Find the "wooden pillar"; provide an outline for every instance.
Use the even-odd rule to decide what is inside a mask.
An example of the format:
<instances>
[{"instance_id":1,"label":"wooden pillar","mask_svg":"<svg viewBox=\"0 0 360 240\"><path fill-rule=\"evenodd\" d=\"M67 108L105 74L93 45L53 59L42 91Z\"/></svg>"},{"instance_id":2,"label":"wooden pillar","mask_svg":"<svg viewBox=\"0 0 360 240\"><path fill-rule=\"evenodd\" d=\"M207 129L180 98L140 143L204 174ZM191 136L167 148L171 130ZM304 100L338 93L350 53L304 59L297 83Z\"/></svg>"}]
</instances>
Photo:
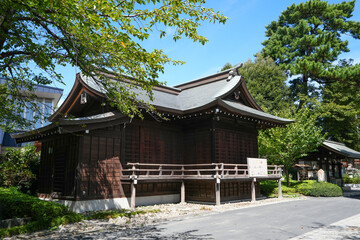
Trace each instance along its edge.
<instances>
[{"instance_id":1,"label":"wooden pillar","mask_svg":"<svg viewBox=\"0 0 360 240\"><path fill-rule=\"evenodd\" d=\"M278 197L280 200L283 196L282 195L282 188L281 179L279 179L278 182Z\"/></svg>"},{"instance_id":2,"label":"wooden pillar","mask_svg":"<svg viewBox=\"0 0 360 240\"><path fill-rule=\"evenodd\" d=\"M217 178L215 184L215 191L216 205L220 205L221 201L220 196L220 178Z\"/></svg>"},{"instance_id":3,"label":"wooden pillar","mask_svg":"<svg viewBox=\"0 0 360 240\"><path fill-rule=\"evenodd\" d=\"M325 162L326 174L326 181L329 182L330 182L329 167L329 160L326 158L324 158Z\"/></svg>"},{"instance_id":4,"label":"wooden pillar","mask_svg":"<svg viewBox=\"0 0 360 240\"><path fill-rule=\"evenodd\" d=\"M251 184L251 201L254 202L256 201L256 193L255 184L256 178L253 178Z\"/></svg>"},{"instance_id":5,"label":"wooden pillar","mask_svg":"<svg viewBox=\"0 0 360 240\"><path fill-rule=\"evenodd\" d=\"M136 204L136 181L138 180L133 180L131 183L131 204L130 206L131 208L135 208Z\"/></svg>"},{"instance_id":6,"label":"wooden pillar","mask_svg":"<svg viewBox=\"0 0 360 240\"><path fill-rule=\"evenodd\" d=\"M319 162L319 169L317 170L323 169L323 162L321 158L322 157L318 157L317 159Z\"/></svg>"},{"instance_id":7,"label":"wooden pillar","mask_svg":"<svg viewBox=\"0 0 360 240\"><path fill-rule=\"evenodd\" d=\"M185 203L185 184L183 180L181 183L181 203Z\"/></svg>"}]
</instances>

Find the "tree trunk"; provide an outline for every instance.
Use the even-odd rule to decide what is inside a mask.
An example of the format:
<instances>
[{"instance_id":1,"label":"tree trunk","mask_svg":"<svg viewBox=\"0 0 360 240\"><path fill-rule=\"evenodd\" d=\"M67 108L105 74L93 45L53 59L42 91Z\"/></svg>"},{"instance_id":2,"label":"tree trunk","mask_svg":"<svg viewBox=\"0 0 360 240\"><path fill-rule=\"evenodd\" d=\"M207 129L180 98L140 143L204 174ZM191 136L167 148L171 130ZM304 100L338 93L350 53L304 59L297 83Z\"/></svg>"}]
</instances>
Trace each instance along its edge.
<instances>
[{"instance_id":1,"label":"tree trunk","mask_svg":"<svg viewBox=\"0 0 360 240\"><path fill-rule=\"evenodd\" d=\"M308 74L306 73L304 74L303 75L303 79L302 83L300 87L300 93L304 95L305 96L309 97L308 79ZM298 110L302 109L306 101L307 100L301 99L300 98L298 109L296 110Z\"/></svg>"},{"instance_id":2,"label":"tree trunk","mask_svg":"<svg viewBox=\"0 0 360 240\"><path fill-rule=\"evenodd\" d=\"M290 187L289 174L289 169L287 168L283 169L285 170L286 179L287 183L287 187Z\"/></svg>"}]
</instances>

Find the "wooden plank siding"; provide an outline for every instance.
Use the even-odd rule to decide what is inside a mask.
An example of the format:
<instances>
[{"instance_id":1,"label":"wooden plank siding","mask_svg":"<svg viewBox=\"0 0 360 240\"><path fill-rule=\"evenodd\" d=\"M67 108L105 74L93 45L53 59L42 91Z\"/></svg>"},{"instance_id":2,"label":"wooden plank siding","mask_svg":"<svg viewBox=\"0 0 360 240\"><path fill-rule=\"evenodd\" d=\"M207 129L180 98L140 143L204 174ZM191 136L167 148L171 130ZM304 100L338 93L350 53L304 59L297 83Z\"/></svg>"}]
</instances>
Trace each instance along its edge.
<instances>
[{"instance_id":1,"label":"wooden plank siding","mask_svg":"<svg viewBox=\"0 0 360 240\"><path fill-rule=\"evenodd\" d=\"M93 131L82 137L82 156L80 166L81 171L80 186L81 191L77 198L84 199L94 199L124 197L130 197L130 186L128 182L121 182L120 177L121 171L127 162L156 163L181 163L180 150L182 143L179 137L180 130L172 127L166 128L162 128L145 124L139 124L135 122L127 125L119 125L114 127L101 129ZM172 183L139 183L137 187L137 196L143 196L169 194L177 193L180 188L179 183L170 182Z\"/></svg>"},{"instance_id":2,"label":"wooden plank siding","mask_svg":"<svg viewBox=\"0 0 360 240\"><path fill-rule=\"evenodd\" d=\"M239 123L226 119L222 119L222 121L214 123L214 130L215 135L214 140L215 141L214 145L215 157L214 162L218 163L220 162L224 163L245 164L247 163L247 158L250 157L258 158L258 140L257 142L258 133L256 127L248 124Z\"/></svg>"},{"instance_id":3,"label":"wooden plank siding","mask_svg":"<svg viewBox=\"0 0 360 240\"><path fill-rule=\"evenodd\" d=\"M45 194L51 194L52 192L52 175L53 163L52 156L49 152L48 148L52 145L47 141L43 142L42 143L42 149L41 154L39 171L38 184L39 192Z\"/></svg>"},{"instance_id":4,"label":"wooden plank siding","mask_svg":"<svg viewBox=\"0 0 360 240\"><path fill-rule=\"evenodd\" d=\"M207 119L200 122L193 123L185 125L183 132L183 159L182 164L192 164L197 163L195 164L212 163L212 147L211 124L211 120Z\"/></svg>"},{"instance_id":5,"label":"wooden plank siding","mask_svg":"<svg viewBox=\"0 0 360 240\"><path fill-rule=\"evenodd\" d=\"M79 184L80 190L76 198L83 199L92 199L113 198L126 197L120 181L120 176L122 167L121 164L121 138L124 130L121 124L116 126L110 127L93 131L81 137L82 138L81 155L79 168L80 170Z\"/></svg>"},{"instance_id":6,"label":"wooden plank siding","mask_svg":"<svg viewBox=\"0 0 360 240\"><path fill-rule=\"evenodd\" d=\"M125 161L122 161L123 167L128 162L153 163L164 163L168 164L175 163L182 163L182 132L180 127L168 125L168 126L154 122L144 120L143 122L137 121L125 127ZM179 193L180 189L180 183L172 182L167 182L157 183L154 182L150 183L141 183L137 184L137 196L147 196L171 194ZM123 184L123 188L127 197L130 197L130 184Z\"/></svg>"},{"instance_id":7,"label":"wooden plank siding","mask_svg":"<svg viewBox=\"0 0 360 240\"><path fill-rule=\"evenodd\" d=\"M39 174L39 193L44 194L53 194L58 195L59 198L74 198L75 190L75 174L78 158L79 139L76 135L67 134L56 138L46 140L42 142L42 150Z\"/></svg>"},{"instance_id":8,"label":"wooden plank siding","mask_svg":"<svg viewBox=\"0 0 360 240\"><path fill-rule=\"evenodd\" d=\"M215 202L215 189L214 187L215 181L185 181L185 191L186 201ZM251 199L251 181L222 181L220 184L220 191L221 201L228 201L244 199ZM260 191L260 186L258 182L256 182L256 195L257 197L261 196Z\"/></svg>"}]
</instances>

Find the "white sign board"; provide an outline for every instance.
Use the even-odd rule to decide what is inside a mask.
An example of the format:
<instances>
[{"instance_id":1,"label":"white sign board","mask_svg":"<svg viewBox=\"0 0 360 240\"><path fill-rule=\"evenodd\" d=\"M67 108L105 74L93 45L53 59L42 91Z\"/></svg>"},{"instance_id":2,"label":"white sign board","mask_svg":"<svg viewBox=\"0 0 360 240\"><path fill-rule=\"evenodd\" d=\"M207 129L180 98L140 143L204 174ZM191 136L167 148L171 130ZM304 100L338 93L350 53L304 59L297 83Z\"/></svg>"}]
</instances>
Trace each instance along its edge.
<instances>
[{"instance_id":1,"label":"white sign board","mask_svg":"<svg viewBox=\"0 0 360 240\"><path fill-rule=\"evenodd\" d=\"M247 162L249 174L249 177L267 177L268 175L267 163L267 159L255 158L247 158Z\"/></svg>"}]
</instances>

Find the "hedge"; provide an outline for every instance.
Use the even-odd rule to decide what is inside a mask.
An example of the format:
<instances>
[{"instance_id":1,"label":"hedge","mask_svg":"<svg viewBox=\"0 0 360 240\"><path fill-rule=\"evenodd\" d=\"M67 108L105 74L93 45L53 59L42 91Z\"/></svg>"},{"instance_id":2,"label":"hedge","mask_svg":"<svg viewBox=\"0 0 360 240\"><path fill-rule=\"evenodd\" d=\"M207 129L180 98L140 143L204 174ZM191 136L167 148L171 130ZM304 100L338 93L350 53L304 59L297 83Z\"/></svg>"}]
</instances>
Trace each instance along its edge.
<instances>
[{"instance_id":1,"label":"hedge","mask_svg":"<svg viewBox=\"0 0 360 240\"><path fill-rule=\"evenodd\" d=\"M303 184L296 186L298 192L305 195L309 196L322 197L335 197L342 196L343 194L342 190L338 185L329 183L327 182L317 182L314 180L309 180L307 181L303 181Z\"/></svg>"},{"instance_id":2,"label":"hedge","mask_svg":"<svg viewBox=\"0 0 360 240\"><path fill-rule=\"evenodd\" d=\"M293 195L297 193L308 196L323 197L335 197L343 195L342 190L339 186L326 182L318 182L314 180L308 180L300 182L290 182L291 186L290 187L282 186L282 190L283 194ZM276 181L262 181L260 185L260 189L262 194L266 196L273 196L277 195L278 190Z\"/></svg>"},{"instance_id":3,"label":"hedge","mask_svg":"<svg viewBox=\"0 0 360 240\"><path fill-rule=\"evenodd\" d=\"M360 184L360 178L354 178L344 177L344 183L349 184Z\"/></svg>"}]
</instances>

